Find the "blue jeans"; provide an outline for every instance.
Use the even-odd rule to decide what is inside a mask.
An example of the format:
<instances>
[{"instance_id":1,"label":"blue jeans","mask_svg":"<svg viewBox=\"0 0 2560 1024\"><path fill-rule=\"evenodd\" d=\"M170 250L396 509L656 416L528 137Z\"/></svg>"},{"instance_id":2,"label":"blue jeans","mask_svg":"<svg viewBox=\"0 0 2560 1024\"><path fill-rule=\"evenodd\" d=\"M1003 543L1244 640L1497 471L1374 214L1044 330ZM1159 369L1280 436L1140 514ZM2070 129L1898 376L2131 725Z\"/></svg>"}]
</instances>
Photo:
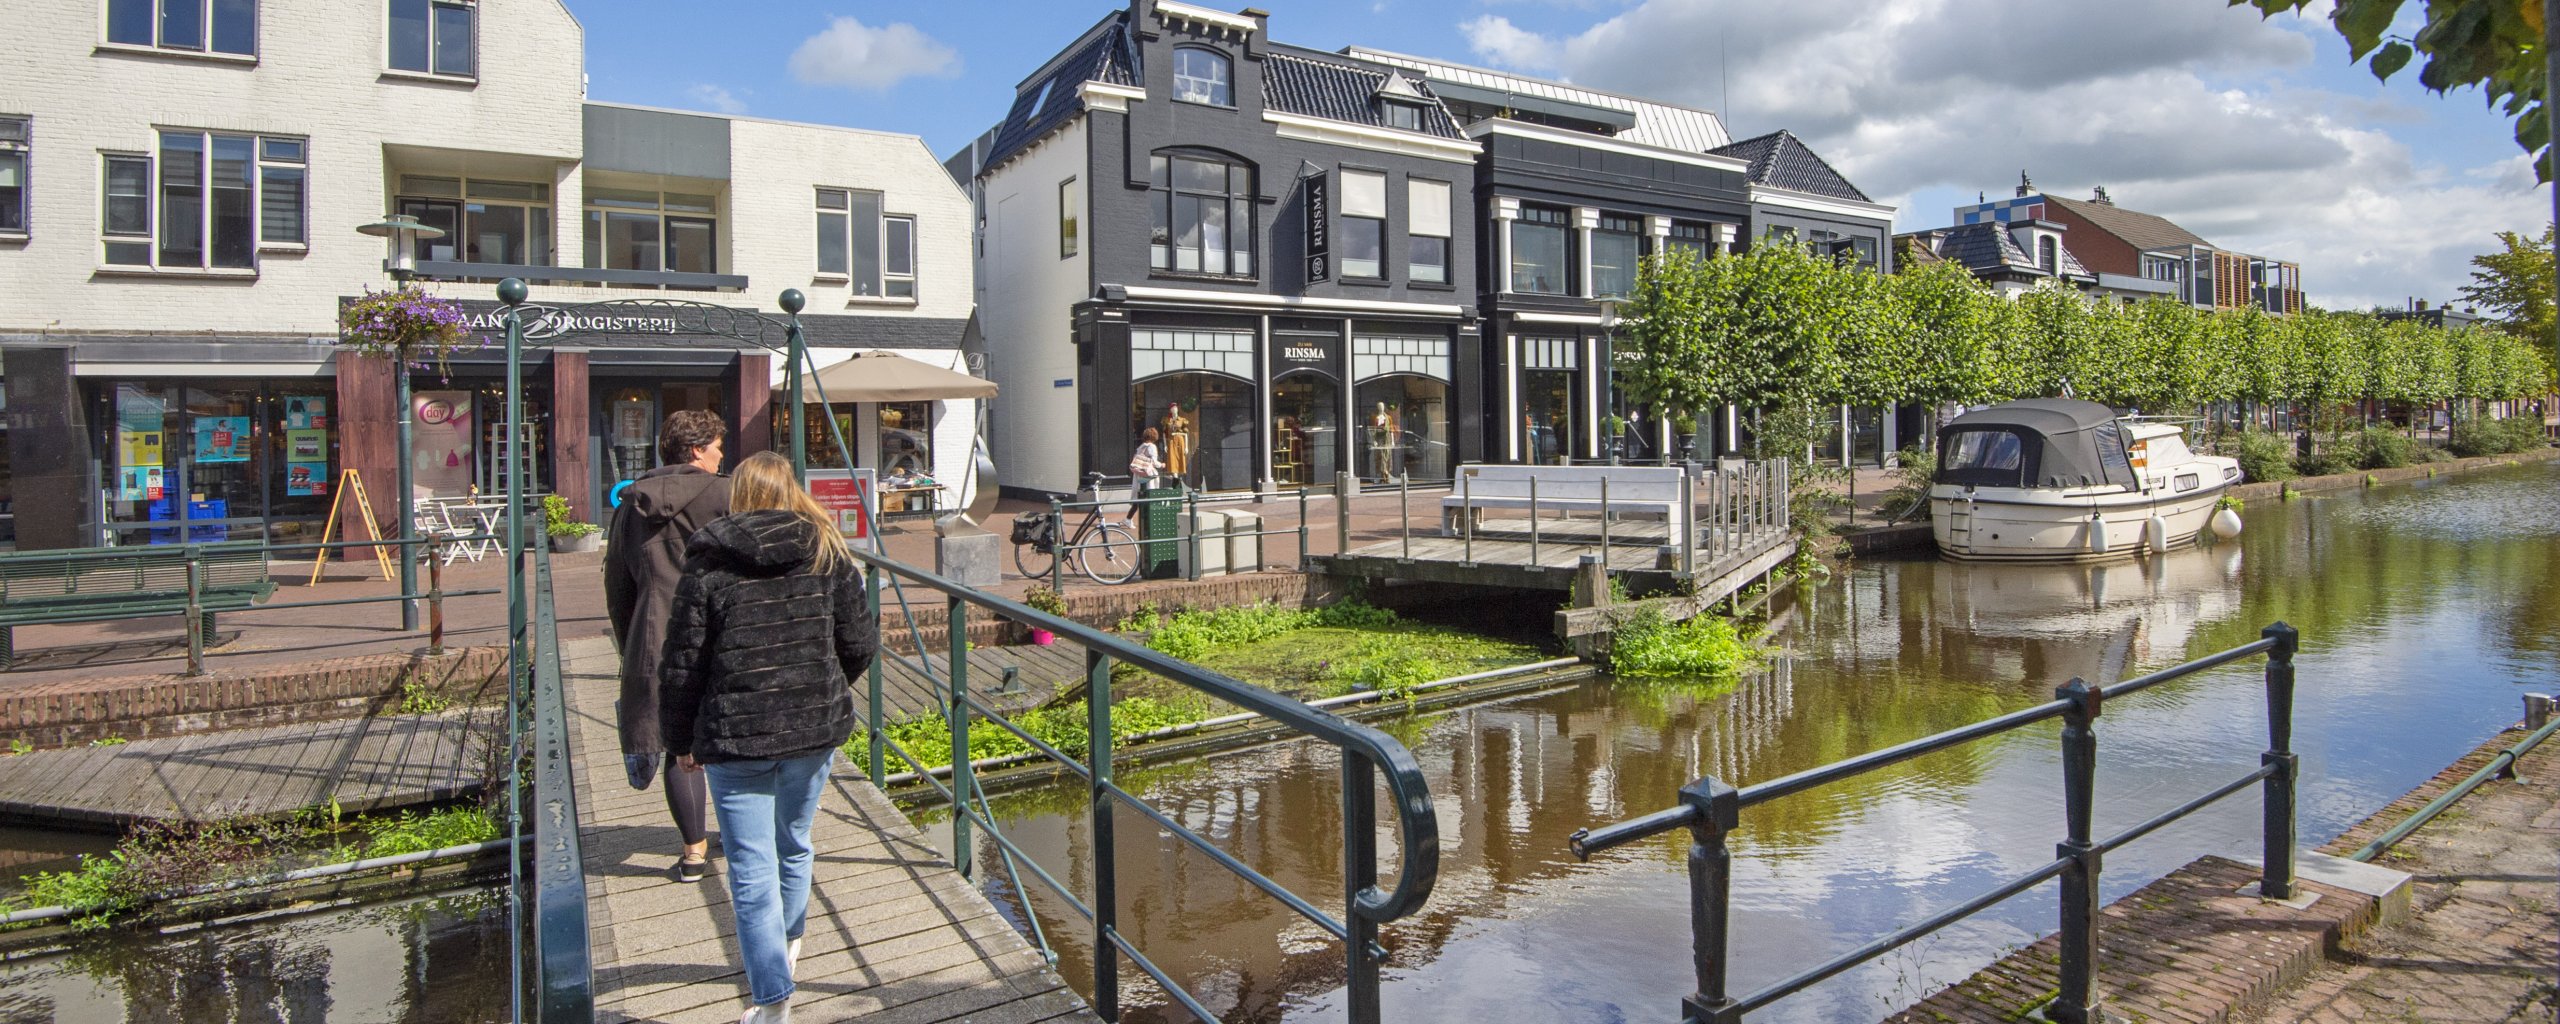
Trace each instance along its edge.
<instances>
[{"instance_id":1,"label":"blue jeans","mask_svg":"<svg viewBox=\"0 0 2560 1024\"><path fill-rule=\"evenodd\" d=\"M810 841L812 822L835 755L832 750L788 760L716 763L704 766L720 829L739 942L753 1003L766 1006L787 999L795 989L787 956L787 942L802 935L805 926L814 854Z\"/></svg>"}]
</instances>

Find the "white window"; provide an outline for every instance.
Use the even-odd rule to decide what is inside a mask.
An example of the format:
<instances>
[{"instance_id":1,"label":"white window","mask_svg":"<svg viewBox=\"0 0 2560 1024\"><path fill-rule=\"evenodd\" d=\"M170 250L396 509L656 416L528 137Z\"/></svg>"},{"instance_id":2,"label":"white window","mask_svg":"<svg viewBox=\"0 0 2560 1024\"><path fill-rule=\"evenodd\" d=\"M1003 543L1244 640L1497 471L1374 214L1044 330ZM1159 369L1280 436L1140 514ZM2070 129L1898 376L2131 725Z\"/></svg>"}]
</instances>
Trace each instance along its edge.
<instances>
[{"instance_id":1,"label":"white window","mask_svg":"<svg viewBox=\"0 0 2560 1024\"><path fill-rule=\"evenodd\" d=\"M476 75L476 0L388 0L388 65L394 70L469 78Z\"/></svg>"},{"instance_id":2,"label":"white window","mask_svg":"<svg viewBox=\"0 0 2560 1024\"><path fill-rule=\"evenodd\" d=\"M1077 179L1069 178L1059 185L1059 254L1062 259L1077 256L1080 245L1080 216L1083 203Z\"/></svg>"},{"instance_id":3,"label":"white window","mask_svg":"<svg viewBox=\"0 0 2560 1024\"><path fill-rule=\"evenodd\" d=\"M1344 277L1377 279L1384 276L1384 226L1387 213L1386 174L1346 169L1341 172L1342 192L1340 207L1341 271Z\"/></svg>"},{"instance_id":4,"label":"white window","mask_svg":"<svg viewBox=\"0 0 2560 1024\"><path fill-rule=\"evenodd\" d=\"M1187 46L1175 49L1174 98L1184 102L1233 107L1231 62L1223 53L1199 47Z\"/></svg>"},{"instance_id":5,"label":"white window","mask_svg":"<svg viewBox=\"0 0 2560 1024\"><path fill-rule=\"evenodd\" d=\"M152 155L105 154L105 185L101 229L106 263L172 269L254 270L260 242L298 244L305 231L307 142L300 139L179 130L160 131L156 182Z\"/></svg>"},{"instance_id":6,"label":"white window","mask_svg":"<svg viewBox=\"0 0 2560 1024\"><path fill-rule=\"evenodd\" d=\"M106 0L106 40L111 43L193 52L255 56L258 14L258 0Z\"/></svg>"},{"instance_id":7,"label":"white window","mask_svg":"<svg viewBox=\"0 0 2560 1024\"><path fill-rule=\"evenodd\" d=\"M817 266L820 276L846 279L856 297L912 298L915 293L915 219L910 215L884 215L881 192L834 188L817 189Z\"/></svg>"},{"instance_id":8,"label":"white window","mask_svg":"<svg viewBox=\"0 0 2560 1024\"><path fill-rule=\"evenodd\" d=\"M547 183L405 175L400 178L396 210L446 232L441 238L416 240L414 257L420 261L545 266L553 265L553 214L551 186Z\"/></svg>"},{"instance_id":9,"label":"white window","mask_svg":"<svg viewBox=\"0 0 2560 1024\"><path fill-rule=\"evenodd\" d=\"M1446 283L1448 279L1448 259L1452 217L1450 183L1418 179L1408 179L1408 275L1411 282Z\"/></svg>"},{"instance_id":10,"label":"white window","mask_svg":"<svg viewBox=\"0 0 2560 1024\"><path fill-rule=\"evenodd\" d=\"M25 234L28 230L30 205L27 190L31 137L28 118L0 117L0 234Z\"/></svg>"}]
</instances>

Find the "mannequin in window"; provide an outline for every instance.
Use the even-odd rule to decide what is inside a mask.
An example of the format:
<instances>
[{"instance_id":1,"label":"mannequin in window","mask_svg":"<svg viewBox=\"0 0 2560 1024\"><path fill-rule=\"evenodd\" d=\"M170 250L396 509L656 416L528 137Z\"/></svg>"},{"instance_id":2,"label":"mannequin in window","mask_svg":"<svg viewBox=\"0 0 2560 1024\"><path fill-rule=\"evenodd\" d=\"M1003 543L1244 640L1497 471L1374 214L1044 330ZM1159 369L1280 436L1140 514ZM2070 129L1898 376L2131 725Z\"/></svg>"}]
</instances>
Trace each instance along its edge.
<instances>
[{"instance_id":1,"label":"mannequin in window","mask_svg":"<svg viewBox=\"0 0 2560 1024\"><path fill-rule=\"evenodd\" d=\"M1371 476L1382 479L1391 479L1399 474L1398 456L1399 426L1396 415L1388 403L1382 401L1377 404L1369 424L1369 444L1371 456Z\"/></svg>"},{"instance_id":2,"label":"mannequin in window","mask_svg":"<svg viewBox=\"0 0 2560 1024\"><path fill-rule=\"evenodd\" d=\"M1164 466L1166 475L1179 479L1186 477L1189 469L1188 458L1193 448L1192 421L1183 414L1180 403L1169 403L1167 415L1162 421L1164 440Z\"/></svg>"}]
</instances>

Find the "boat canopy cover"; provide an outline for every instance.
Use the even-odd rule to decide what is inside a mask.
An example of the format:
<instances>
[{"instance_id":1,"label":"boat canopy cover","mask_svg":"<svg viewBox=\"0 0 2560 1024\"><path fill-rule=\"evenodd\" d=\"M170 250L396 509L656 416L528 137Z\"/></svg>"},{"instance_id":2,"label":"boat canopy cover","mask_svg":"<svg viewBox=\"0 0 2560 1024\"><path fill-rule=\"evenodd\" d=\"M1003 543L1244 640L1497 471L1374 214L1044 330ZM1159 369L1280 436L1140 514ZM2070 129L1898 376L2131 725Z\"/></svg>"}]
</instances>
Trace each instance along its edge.
<instances>
[{"instance_id":1,"label":"boat canopy cover","mask_svg":"<svg viewBox=\"0 0 2560 1024\"><path fill-rule=\"evenodd\" d=\"M1936 482L1957 485L2061 488L2116 484L2131 489L2138 486L2125 452L2127 442L2116 413L2103 404L2069 399L2028 399L2004 403L1961 415L1940 430L1941 456Z\"/></svg>"}]
</instances>

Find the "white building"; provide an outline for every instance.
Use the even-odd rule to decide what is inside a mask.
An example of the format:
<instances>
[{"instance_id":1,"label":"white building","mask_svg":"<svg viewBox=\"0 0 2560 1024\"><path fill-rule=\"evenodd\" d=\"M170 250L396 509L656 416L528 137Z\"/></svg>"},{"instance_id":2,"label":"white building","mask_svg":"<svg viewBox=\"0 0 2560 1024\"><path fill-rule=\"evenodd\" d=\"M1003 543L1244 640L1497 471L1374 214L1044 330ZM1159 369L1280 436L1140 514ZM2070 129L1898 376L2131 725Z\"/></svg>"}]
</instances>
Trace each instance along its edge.
<instances>
[{"instance_id":1,"label":"white building","mask_svg":"<svg viewBox=\"0 0 2560 1024\"><path fill-rule=\"evenodd\" d=\"M774 446L781 291L805 293L804 327L821 363L880 347L955 367L974 306L968 201L915 136L592 102L583 96L583 28L559 0L34 0L13 6L0 85L0 364L10 408L0 494L28 548L176 539L156 516L198 518L197 536L300 536L316 528L343 470L357 470L384 516L396 473L396 400L388 363L339 351L335 321L342 300L387 285L384 242L355 228L403 213L450 232L416 246L422 288L466 301L475 325L496 338L494 282L510 275L532 281L531 303L552 309L615 301L539 329L527 373L538 484L599 519L614 485L653 464L655 425L676 408L716 409L730 421L732 457ZM501 485L492 469L503 368L494 354L470 353L418 373L418 484L438 493ZM975 423L969 407L848 408L858 464L913 463L941 480L960 480Z\"/></svg>"}]
</instances>

